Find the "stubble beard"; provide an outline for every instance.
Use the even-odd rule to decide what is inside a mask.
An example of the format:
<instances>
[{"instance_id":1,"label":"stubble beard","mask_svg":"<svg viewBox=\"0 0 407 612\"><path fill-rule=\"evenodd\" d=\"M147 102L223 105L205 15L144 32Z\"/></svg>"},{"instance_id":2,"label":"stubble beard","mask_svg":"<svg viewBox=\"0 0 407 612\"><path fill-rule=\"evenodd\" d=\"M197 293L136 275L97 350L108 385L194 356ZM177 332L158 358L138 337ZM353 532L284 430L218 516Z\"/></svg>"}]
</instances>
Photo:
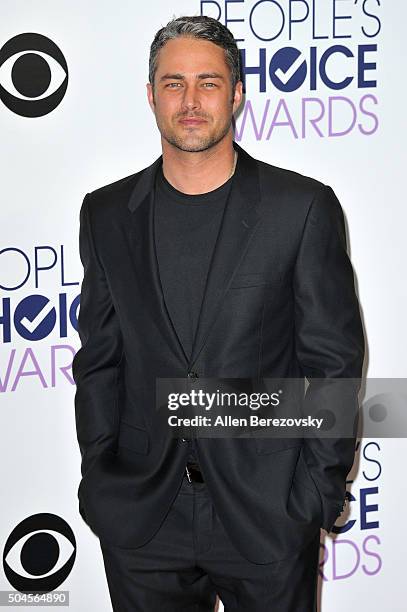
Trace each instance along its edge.
<instances>
[{"instance_id":1,"label":"stubble beard","mask_svg":"<svg viewBox=\"0 0 407 612\"><path fill-rule=\"evenodd\" d=\"M219 143L228 133L231 127L232 119L230 119L221 129L208 135L195 135L192 141L189 141L188 135L183 137L179 135L173 130L160 129L161 135L168 143L176 147L177 149L188 152L200 152L209 149Z\"/></svg>"},{"instance_id":2,"label":"stubble beard","mask_svg":"<svg viewBox=\"0 0 407 612\"><path fill-rule=\"evenodd\" d=\"M175 130L170 128L168 129L162 126L156 115L156 120L157 126L163 139L180 150L188 152L198 152L206 150L218 144L228 133L232 124L233 114L233 99L231 102L231 113L229 119L219 131L206 136L195 136L194 142L188 143L188 137L182 137L176 134Z\"/></svg>"}]
</instances>

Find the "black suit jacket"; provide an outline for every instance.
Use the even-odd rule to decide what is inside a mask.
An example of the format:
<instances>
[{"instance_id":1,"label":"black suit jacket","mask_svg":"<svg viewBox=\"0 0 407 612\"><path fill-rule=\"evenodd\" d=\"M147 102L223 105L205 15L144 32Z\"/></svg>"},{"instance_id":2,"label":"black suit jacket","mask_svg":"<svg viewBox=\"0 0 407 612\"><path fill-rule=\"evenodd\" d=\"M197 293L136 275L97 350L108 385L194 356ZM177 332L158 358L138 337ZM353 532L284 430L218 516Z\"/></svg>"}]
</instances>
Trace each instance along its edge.
<instances>
[{"instance_id":1,"label":"black suit jacket","mask_svg":"<svg viewBox=\"0 0 407 612\"><path fill-rule=\"evenodd\" d=\"M76 383L75 406L77 433L82 459L82 478L78 491L81 516L101 539L121 547L141 547L158 529L172 503L184 472L188 445L168 435L156 421L155 396L156 378L182 378L192 371L199 376L227 378L286 377L308 377L312 392L314 377L361 377L364 340L352 268L348 257L342 209L332 189L316 180L254 159L236 143L232 143L239 154L233 182L212 259L192 354L186 355L168 313L160 281L154 241L153 196L154 176L163 156L142 171L86 194L80 212L80 254L84 269L78 325L82 346L73 359L73 376ZM343 508L346 478L354 459L355 439L197 438L201 468L216 509L232 541L245 557L260 564L284 558L305 545L322 525L329 532Z\"/></svg>"}]
</instances>

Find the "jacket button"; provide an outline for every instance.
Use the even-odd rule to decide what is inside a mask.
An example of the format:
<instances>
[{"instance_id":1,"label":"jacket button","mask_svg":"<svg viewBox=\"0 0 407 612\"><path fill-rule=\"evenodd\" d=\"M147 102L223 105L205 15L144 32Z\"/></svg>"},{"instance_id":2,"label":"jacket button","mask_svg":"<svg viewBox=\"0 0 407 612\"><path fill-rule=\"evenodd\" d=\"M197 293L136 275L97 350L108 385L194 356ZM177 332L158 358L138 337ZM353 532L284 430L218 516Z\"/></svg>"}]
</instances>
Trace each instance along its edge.
<instances>
[{"instance_id":1,"label":"jacket button","mask_svg":"<svg viewBox=\"0 0 407 612\"><path fill-rule=\"evenodd\" d=\"M197 373L193 371L189 371L187 374L187 377L190 378L198 378L198 374Z\"/></svg>"}]
</instances>

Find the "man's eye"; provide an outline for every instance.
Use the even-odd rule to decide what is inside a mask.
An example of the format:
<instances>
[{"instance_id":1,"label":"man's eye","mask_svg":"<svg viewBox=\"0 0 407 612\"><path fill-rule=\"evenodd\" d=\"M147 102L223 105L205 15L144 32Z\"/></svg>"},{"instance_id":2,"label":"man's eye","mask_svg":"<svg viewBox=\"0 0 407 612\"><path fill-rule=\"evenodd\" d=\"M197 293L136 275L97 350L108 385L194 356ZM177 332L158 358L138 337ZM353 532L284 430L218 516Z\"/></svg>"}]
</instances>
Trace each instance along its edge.
<instances>
[{"instance_id":1,"label":"man's eye","mask_svg":"<svg viewBox=\"0 0 407 612\"><path fill-rule=\"evenodd\" d=\"M171 88L177 88L180 86L182 86L182 83L178 82L167 83L166 87ZM212 88L218 86L214 83L208 82L203 83L203 85L207 88Z\"/></svg>"}]
</instances>

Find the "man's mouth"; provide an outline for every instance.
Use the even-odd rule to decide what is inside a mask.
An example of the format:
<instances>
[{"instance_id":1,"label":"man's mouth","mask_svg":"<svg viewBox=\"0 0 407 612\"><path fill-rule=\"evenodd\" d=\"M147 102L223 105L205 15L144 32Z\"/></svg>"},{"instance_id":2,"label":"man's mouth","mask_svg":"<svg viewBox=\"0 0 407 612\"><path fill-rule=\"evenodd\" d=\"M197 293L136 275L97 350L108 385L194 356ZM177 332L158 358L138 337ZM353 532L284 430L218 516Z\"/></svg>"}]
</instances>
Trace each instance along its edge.
<instances>
[{"instance_id":1,"label":"man's mouth","mask_svg":"<svg viewBox=\"0 0 407 612\"><path fill-rule=\"evenodd\" d=\"M180 122L184 125L198 125L206 122L205 120L197 118L185 118L180 120Z\"/></svg>"}]
</instances>

